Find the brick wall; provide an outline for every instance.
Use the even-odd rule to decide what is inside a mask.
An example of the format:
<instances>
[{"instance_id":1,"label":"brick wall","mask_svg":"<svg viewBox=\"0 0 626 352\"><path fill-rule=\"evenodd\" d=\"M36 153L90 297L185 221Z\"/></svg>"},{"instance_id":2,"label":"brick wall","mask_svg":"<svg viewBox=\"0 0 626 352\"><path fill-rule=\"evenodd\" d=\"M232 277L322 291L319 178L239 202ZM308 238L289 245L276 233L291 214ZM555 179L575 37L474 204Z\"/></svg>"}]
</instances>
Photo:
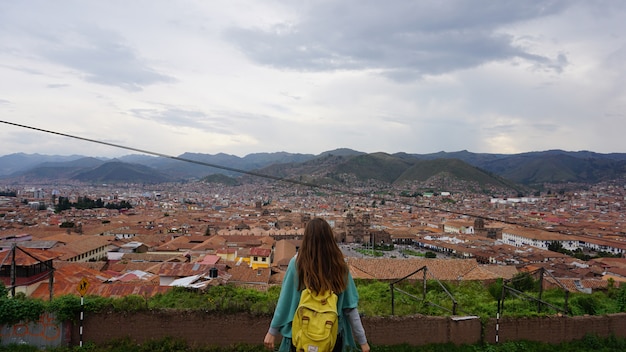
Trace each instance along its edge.
<instances>
[{"instance_id":1,"label":"brick wall","mask_svg":"<svg viewBox=\"0 0 626 352\"><path fill-rule=\"evenodd\" d=\"M400 317L363 317L363 323L370 343L377 345L407 344L416 346L435 343L474 344L483 341L494 344L497 333L499 342L525 340L554 343L579 339L589 333L604 337L612 335L626 338L626 313L603 316L567 317L505 318L498 320L491 319L483 326L479 319L422 316ZM159 340L169 336L185 339L192 345L206 345L229 346L237 343L254 344L261 344L272 317L261 317L244 314L220 314L186 311L171 311L169 312L152 312L125 314L115 313L86 314L83 323L83 342L101 343L125 337L129 337L139 343L150 340ZM72 326L71 345L79 345L79 323Z\"/></svg>"}]
</instances>

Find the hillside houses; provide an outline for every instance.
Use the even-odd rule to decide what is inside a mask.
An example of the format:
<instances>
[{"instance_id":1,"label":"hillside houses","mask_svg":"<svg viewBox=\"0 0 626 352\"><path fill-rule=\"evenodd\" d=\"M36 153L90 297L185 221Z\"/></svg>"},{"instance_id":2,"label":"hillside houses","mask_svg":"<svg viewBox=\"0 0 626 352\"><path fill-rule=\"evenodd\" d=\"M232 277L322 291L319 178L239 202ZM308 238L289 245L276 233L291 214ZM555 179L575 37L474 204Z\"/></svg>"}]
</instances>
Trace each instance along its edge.
<instances>
[{"instance_id":1,"label":"hillside houses","mask_svg":"<svg viewBox=\"0 0 626 352\"><path fill-rule=\"evenodd\" d=\"M519 272L543 267L556 277L599 288L607 287L588 280L621 281L626 277L626 270L615 262L594 260L586 264L547 248L556 241L565 249L610 253L624 256L623 214L609 212L615 202L604 199L598 204L589 199L592 195L570 195L562 201L555 196L538 198L532 202L492 204L488 197L453 193L444 202L437 195L409 200L416 205L394 204L392 189L386 202L372 202L369 188L358 195L335 195L277 186L242 186L234 189L191 182L185 185L153 185L150 190L135 189L133 184L115 194L110 187L90 187L85 190L92 197L125 198L136 206L131 213L105 209L64 211L58 215L50 211L33 209L11 197L0 204L3 216L0 220L0 258L6 257L13 244L37 254L54 265L53 295L76 294L76 286L82 275L90 281L90 292L113 296L139 293L147 297L179 286L206 289L213 285L228 284L265 290L272 285L278 285L291 258L297 253L306 220L318 215L326 218L335 232L336 240L347 248L347 259L353 276L366 280L395 280L423 266L440 279L453 282L468 280L490 281L496 278L509 278ZM394 244L398 250L384 258L363 257L356 251L365 245L388 246ZM23 292L43 298L51 294L46 275ZM60 189L61 194L85 195L75 189ZM430 251L436 253L438 259L416 257ZM75 223L76 227L65 229L58 227L65 222ZM3 262L3 282L7 282L7 261ZM442 204L458 212L454 213L438 210ZM460 213L484 214L486 218L468 216ZM581 205L594 209L582 214ZM555 228L567 230L568 234L556 233ZM514 226L513 221L524 225ZM172 187L166 191L160 187Z\"/></svg>"},{"instance_id":2,"label":"hillside houses","mask_svg":"<svg viewBox=\"0 0 626 352\"><path fill-rule=\"evenodd\" d=\"M230 260L218 254L219 250L209 250L204 254L197 253L193 254L189 247L189 241L172 240L168 248L172 251L124 252L115 256L109 256L109 261L73 262L67 261L55 262L54 286L51 288L46 280L48 271L43 272L39 281L30 286L24 292L35 297L45 298L51 291L54 296L66 294L77 294L76 287L82 276L90 282L89 293L117 297L130 294L140 294L146 296L164 292L176 286L183 286L198 289L206 289L212 285L231 284L265 291L270 285L279 284L287 264L296 252L300 241L292 240L280 240L271 248L264 244L250 248L248 260ZM348 258L347 261L356 278L383 280L397 279L416 267L426 265L433 274L444 280L492 280L503 275L510 277L515 269L511 266L509 272L497 274L497 270L478 269L479 265L474 259L460 260L386 259ZM235 241L241 244L241 237L234 236ZM179 243L181 248L171 247L174 243ZM2 269L5 274L8 268L5 264ZM38 254L49 253L44 250L39 250ZM228 249L227 240L223 248ZM139 247L134 242L132 248ZM114 249L124 248L120 246ZM217 254L209 254L213 251ZM277 262L273 263L275 257Z\"/></svg>"}]
</instances>

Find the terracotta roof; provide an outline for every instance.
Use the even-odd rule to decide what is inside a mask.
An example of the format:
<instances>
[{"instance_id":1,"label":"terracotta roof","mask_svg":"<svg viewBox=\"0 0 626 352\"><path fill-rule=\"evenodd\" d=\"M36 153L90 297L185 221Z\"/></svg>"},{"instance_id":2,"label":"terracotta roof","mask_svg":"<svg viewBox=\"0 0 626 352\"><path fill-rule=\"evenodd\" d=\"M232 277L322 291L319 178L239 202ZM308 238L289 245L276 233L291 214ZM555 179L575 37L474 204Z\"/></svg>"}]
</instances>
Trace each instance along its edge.
<instances>
[{"instance_id":1,"label":"terracotta roof","mask_svg":"<svg viewBox=\"0 0 626 352\"><path fill-rule=\"evenodd\" d=\"M216 253L219 254L236 254L237 252L237 248L234 248L230 247L232 248L221 248L216 250Z\"/></svg>"},{"instance_id":2,"label":"terracotta roof","mask_svg":"<svg viewBox=\"0 0 626 352\"><path fill-rule=\"evenodd\" d=\"M161 262L178 260L179 261L184 261L188 259L182 255L184 254L158 253L125 253L122 257L120 261L133 262Z\"/></svg>"},{"instance_id":3,"label":"terracotta roof","mask_svg":"<svg viewBox=\"0 0 626 352\"><path fill-rule=\"evenodd\" d=\"M91 268L85 263L79 263L63 264L56 261L52 264L55 268L54 275L53 293L54 297L66 294L74 294L78 295L77 287L79 282L84 278L89 282L88 294L93 294L93 289L111 277L102 272ZM30 297L47 299L49 296L49 289L48 280L43 280Z\"/></svg>"},{"instance_id":4,"label":"terracotta roof","mask_svg":"<svg viewBox=\"0 0 626 352\"><path fill-rule=\"evenodd\" d=\"M119 261L115 263L109 263L108 267L109 271L117 273L117 274L136 270L140 270L156 274L160 271L160 265L164 262L127 262Z\"/></svg>"},{"instance_id":5,"label":"terracotta roof","mask_svg":"<svg viewBox=\"0 0 626 352\"><path fill-rule=\"evenodd\" d=\"M473 280L478 281L489 280L493 280L501 278L505 279L509 279L519 272L515 266L495 265L481 265L471 270L461 278L464 280L470 281Z\"/></svg>"},{"instance_id":6,"label":"terracotta roof","mask_svg":"<svg viewBox=\"0 0 626 352\"><path fill-rule=\"evenodd\" d=\"M201 244L208 239L206 236L179 236L157 247L155 251L178 251L182 250L191 249Z\"/></svg>"},{"instance_id":7,"label":"terracotta roof","mask_svg":"<svg viewBox=\"0 0 626 352\"><path fill-rule=\"evenodd\" d=\"M81 254L86 253L104 246L110 245L112 238L100 236L67 235L59 235L51 237L55 238L47 237L46 240L56 240L67 244L63 246L56 246L52 251L60 254L60 259L66 260Z\"/></svg>"},{"instance_id":8,"label":"terracotta roof","mask_svg":"<svg viewBox=\"0 0 626 352\"><path fill-rule=\"evenodd\" d=\"M626 278L626 268L622 267L612 267L606 269L606 273L608 273L612 274Z\"/></svg>"},{"instance_id":9,"label":"terracotta roof","mask_svg":"<svg viewBox=\"0 0 626 352\"><path fill-rule=\"evenodd\" d=\"M58 258L58 256L46 250L30 248L24 248L22 249L16 248L15 253L15 262L17 266L27 266L34 265L42 261L46 261ZM12 250L7 250L0 252L0 265L4 266L6 265L10 265L13 259ZM25 254L27 253L31 255ZM32 256L36 258L30 257Z\"/></svg>"},{"instance_id":10,"label":"terracotta roof","mask_svg":"<svg viewBox=\"0 0 626 352\"><path fill-rule=\"evenodd\" d=\"M430 274L429 279L435 278L445 281L454 281L458 280L478 266L476 260L472 259L436 259L408 258L404 259L388 258L362 258L348 257L346 259L354 278L359 273L363 273L370 277L357 277L360 278L374 278L380 280L390 280L402 278L425 266ZM423 272L416 273L409 277L414 280L423 278Z\"/></svg>"},{"instance_id":11,"label":"terracotta roof","mask_svg":"<svg viewBox=\"0 0 626 352\"><path fill-rule=\"evenodd\" d=\"M608 281L600 279L587 279L565 278L557 278L558 282L565 287L568 291L573 292L579 292L583 289L590 289L593 291L600 289L607 289L608 285ZM546 284L551 284L560 287L555 281L553 277L544 277Z\"/></svg>"},{"instance_id":12,"label":"terracotta roof","mask_svg":"<svg viewBox=\"0 0 626 352\"><path fill-rule=\"evenodd\" d=\"M215 265L204 264L196 263L186 263L166 262L161 264L159 272L159 276L164 276L183 277L197 275L201 275L208 274L211 268L215 267Z\"/></svg>"},{"instance_id":13,"label":"terracotta roof","mask_svg":"<svg viewBox=\"0 0 626 352\"><path fill-rule=\"evenodd\" d=\"M274 256L272 266L278 266L287 267L291 258L296 254L296 246L300 246L301 240L281 240L276 242L276 245L274 251Z\"/></svg>"},{"instance_id":14,"label":"terracotta roof","mask_svg":"<svg viewBox=\"0 0 626 352\"><path fill-rule=\"evenodd\" d=\"M165 293L172 289L172 287L155 285L148 285L141 283L90 283L86 295L88 296L92 295L106 297L124 297L132 294L147 297L151 297L159 293ZM55 282L53 296L57 297L68 294L79 295L76 284L64 282L60 283ZM35 291L31 296L36 298L47 299L49 298L48 282L43 282Z\"/></svg>"},{"instance_id":15,"label":"terracotta roof","mask_svg":"<svg viewBox=\"0 0 626 352\"><path fill-rule=\"evenodd\" d=\"M247 265L237 265L233 262L230 262L228 273L232 275L229 282L234 283L257 284L268 284L271 272L269 268L263 268L253 269Z\"/></svg>"},{"instance_id":16,"label":"terracotta roof","mask_svg":"<svg viewBox=\"0 0 626 352\"><path fill-rule=\"evenodd\" d=\"M625 268L626 270L626 258L616 258L602 257L600 258L595 258L590 260L589 263L598 263L605 267L616 267Z\"/></svg>"},{"instance_id":17,"label":"terracotta roof","mask_svg":"<svg viewBox=\"0 0 626 352\"><path fill-rule=\"evenodd\" d=\"M250 255L252 256L256 256L269 257L271 253L271 249L259 247L255 247L250 249Z\"/></svg>"},{"instance_id":18,"label":"terracotta roof","mask_svg":"<svg viewBox=\"0 0 626 352\"><path fill-rule=\"evenodd\" d=\"M376 278L375 276L360 269L359 267L355 266L349 265L350 272L353 277L353 278L358 279L375 280Z\"/></svg>"},{"instance_id":19,"label":"terracotta roof","mask_svg":"<svg viewBox=\"0 0 626 352\"><path fill-rule=\"evenodd\" d=\"M103 271L107 265L107 261L84 262L69 262L61 260L56 260L52 263L55 269L59 269L66 266L75 267L73 268L79 267L93 270L98 271Z\"/></svg>"},{"instance_id":20,"label":"terracotta roof","mask_svg":"<svg viewBox=\"0 0 626 352\"><path fill-rule=\"evenodd\" d=\"M509 227L502 230L503 234L505 233L519 236L531 239L546 241L573 241L577 240L575 237L554 232L533 229L523 228L513 228Z\"/></svg>"},{"instance_id":21,"label":"terracotta roof","mask_svg":"<svg viewBox=\"0 0 626 352\"><path fill-rule=\"evenodd\" d=\"M196 263L211 265L213 265L219 262L221 258L220 256L216 255L207 254L200 260L196 261Z\"/></svg>"}]
</instances>

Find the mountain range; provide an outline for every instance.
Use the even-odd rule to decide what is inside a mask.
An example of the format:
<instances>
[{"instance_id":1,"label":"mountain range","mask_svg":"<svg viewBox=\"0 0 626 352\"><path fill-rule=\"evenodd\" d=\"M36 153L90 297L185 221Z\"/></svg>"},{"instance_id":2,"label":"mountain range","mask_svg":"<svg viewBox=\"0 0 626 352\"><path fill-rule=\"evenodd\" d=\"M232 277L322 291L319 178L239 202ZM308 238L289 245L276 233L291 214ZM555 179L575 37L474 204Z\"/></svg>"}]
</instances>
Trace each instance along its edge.
<instances>
[{"instance_id":1,"label":"mountain range","mask_svg":"<svg viewBox=\"0 0 626 352\"><path fill-rule=\"evenodd\" d=\"M318 155L282 152L249 154L243 157L221 153L215 154L185 153L177 157L164 157L134 154L114 159L86 157L78 155L66 156L17 153L0 157L0 178L12 180L73 180L98 183L132 182L137 183L152 183L184 181L206 177L209 182L216 179L226 182L224 177L209 176L219 175L234 179L228 183L252 182L256 179L288 179L315 184L342 184L348 182L379 182L383 184L399 184L405 182L445 183L466 182L484 188L499 187L513 189L525 186L531 187L547 183L597 183L603 181L624 180L626 175L626 153L615 153L605 154L586 151L575 152L559 150L553 150L514 154L473 153L465 150L456 152L443 152L424 154L394 153L366 153L344 148L325 152Z\"/></svg>"}]
</instances>

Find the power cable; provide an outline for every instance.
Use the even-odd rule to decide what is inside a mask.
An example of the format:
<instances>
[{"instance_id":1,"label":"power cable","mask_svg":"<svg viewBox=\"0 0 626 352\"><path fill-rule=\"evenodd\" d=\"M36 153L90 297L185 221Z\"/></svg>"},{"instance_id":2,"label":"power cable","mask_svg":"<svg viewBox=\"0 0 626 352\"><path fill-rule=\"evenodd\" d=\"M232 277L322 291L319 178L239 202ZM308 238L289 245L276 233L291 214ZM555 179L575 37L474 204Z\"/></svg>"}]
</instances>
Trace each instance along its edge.
<instances>
[{"instance_id":1,"label":"power cable","mask_svg":"<svg viewBox=\"0 0 626 352\"><path fill-rule=\"evenodd\" d=\"M21 124L0 120L0 123L47 133L94 143L110 146L117 148L128 150L160 157L201 165L248 175L275 180L276 181L286 182L303 186L321 188L342 193L350 193L354 195L362 195L355 192L351 192L344 190L338 189L328 186L323 186L311 183L271 175L263 174L252 171L244 170L226 166L180 157L160 153L128 146L77 136Z\"/></svg>"},{"instance_id":2,"label":"power cable","mask_svg":"<svg viewBox=\"0 0 626 352\"><path fill-rule=\"evenodd\" d=\"M558 230L550 230L537 228L527 224L523 224L503 219L492 218L487 216L472 214L464 212L407 202L396 199L391 199L383 197L379 197L372 194L368 195L361 193L339 188L333 187L329 185L322 185L281 177L220 165L151 151L137 148L69 134L40 128L12 122L0 120L0 123L22 128L84 141L113 147L169 159L210 167L272 180L289 183L302 186L321 189L342 194L346 194L359 197L367 197L376 200L383 200L418 208L435 211L476 218L512 225L569 235Z\"/></svg>"},{"instance_id":3,"label":"power cable","mask_svg":"<svg viewBox=\"0 0 626 352\"><path fill-rule=\"evenodd\" d=\"M179 161L201 165L248 175L289 183L312 188L318 188L330 191L357 196L364 196L364 194L334 187L327 185L322 185L276 176L226 166L180 157L165 154L137 148L88 138L68 134L16 123L0 120L0 123L37 131L89 142L142 153ZM371 195L369 197L387 201L390 200L380 197L376 197ZM406 205L414 205L407 202Z\"/></svg>"}]
</instances>

